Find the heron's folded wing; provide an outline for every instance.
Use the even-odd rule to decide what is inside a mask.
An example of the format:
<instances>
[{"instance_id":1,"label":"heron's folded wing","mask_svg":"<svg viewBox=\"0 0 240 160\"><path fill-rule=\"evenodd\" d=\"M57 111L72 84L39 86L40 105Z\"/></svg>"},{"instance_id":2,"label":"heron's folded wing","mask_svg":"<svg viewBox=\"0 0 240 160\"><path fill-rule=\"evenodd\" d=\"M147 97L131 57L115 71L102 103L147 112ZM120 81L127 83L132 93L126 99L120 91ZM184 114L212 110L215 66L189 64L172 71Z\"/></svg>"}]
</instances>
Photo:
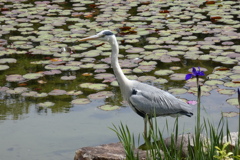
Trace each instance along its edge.
<instances>
[{"instance_id":1,"label":"heron's folded wing","mask_svg":"<svg viewBox=\"0 0 240 160\"><path fill-rule=\"evenodd\" d=\"M139 111L147 114L152 115L156 114L158 116L163 115L167 115L176 114L181 112L185 109L181 106L184 105L184 102L176 98L172 95L167 92L151 87L151 89L147 91L143 90L136 90L136 94L132 94L129 98L131 104L135 109Z\"/></svg>"}]
</instances>

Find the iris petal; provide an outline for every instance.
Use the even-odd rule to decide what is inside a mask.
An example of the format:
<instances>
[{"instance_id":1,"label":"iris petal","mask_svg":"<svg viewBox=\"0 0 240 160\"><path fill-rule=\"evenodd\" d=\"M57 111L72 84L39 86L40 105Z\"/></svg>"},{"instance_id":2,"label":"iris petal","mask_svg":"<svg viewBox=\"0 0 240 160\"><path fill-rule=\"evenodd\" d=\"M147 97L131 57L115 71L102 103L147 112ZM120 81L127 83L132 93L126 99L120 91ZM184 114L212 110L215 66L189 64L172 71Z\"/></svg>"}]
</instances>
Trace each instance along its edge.
<instances>
[{"instance_id":1,"label":"iris petal","mask_svg":"<svg viewBox=\"0 0 240 160\"><path fill-rule=\"evenodd\" d=\"M196 71L195 67L192 67L192 72L193 76L196 76L197 75L197 71Z\"/></svg>"},{"instance_id":2,"label":"iris petal","mask_svg":"<svg viewBox=\"0 0 240 160\"><path fill-rule=\"evenodd\" d=\"M188 74L185 76L185 80L191 79L193 75L192 74Z\"/></svg>"}]
</instances>

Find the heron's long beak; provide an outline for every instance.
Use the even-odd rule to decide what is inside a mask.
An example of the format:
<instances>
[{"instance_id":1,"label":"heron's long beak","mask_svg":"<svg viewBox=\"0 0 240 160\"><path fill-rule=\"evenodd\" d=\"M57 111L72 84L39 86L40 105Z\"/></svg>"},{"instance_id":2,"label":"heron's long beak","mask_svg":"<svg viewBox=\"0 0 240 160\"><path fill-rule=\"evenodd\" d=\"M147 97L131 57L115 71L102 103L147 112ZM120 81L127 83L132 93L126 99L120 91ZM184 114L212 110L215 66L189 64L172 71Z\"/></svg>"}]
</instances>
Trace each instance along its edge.
<instances>
[{"instance_id":1,"label":"heron's long beak","mask_svg":"<svg viewBox=\"0 0 240 160\"><path fill-rule=\"evenodd\" d=\"M94 40L99 38L100 37L96 35L92 35L94 36L91 36L78 40L80 42L91 40Z\"/></svg>"}]
</instances>

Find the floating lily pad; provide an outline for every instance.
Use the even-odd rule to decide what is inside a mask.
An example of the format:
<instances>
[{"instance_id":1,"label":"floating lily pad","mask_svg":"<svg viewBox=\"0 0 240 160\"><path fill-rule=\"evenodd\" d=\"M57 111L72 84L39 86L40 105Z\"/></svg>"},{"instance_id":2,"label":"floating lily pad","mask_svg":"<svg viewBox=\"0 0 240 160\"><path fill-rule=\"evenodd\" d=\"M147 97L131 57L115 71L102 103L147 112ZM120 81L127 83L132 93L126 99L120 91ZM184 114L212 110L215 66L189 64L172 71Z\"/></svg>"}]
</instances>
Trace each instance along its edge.
<instances>
[{"instance_id":1,"label":"floating lily pad","mask_svg":"<svg viewBox=\"0 0 240 160\"><path fill-rule=\"evenodd\" d=\"M28 73L24 75L23 74L23 78L30 80L37 79L43 76L43 74L41 73Z\"/></svg>"},{"instance_id":2,"label":"floating lily pad","mask_svg":"<svg viewBox=\"0 0 240 160\"><path fill-rule=\"evenodd\" d=\"M240 83L227 82L223 84L225 85L223 86L230 87L235 87L233 88L237 87L240 87Z\"/></svg>"},{"instance_id":3,"label":"floating lily pad","mask_svg":"<svg viewBox=\"0 0 240 160\"><path fill-rule=\"evenodd\" d=\"M221 94L232 95L236 93L235 90L231 89L220 89L217 91Z\"/></svg>"},{"instance_id":4,"label":"floating lily pad","mask_svg":"<svg viewBox=\"0 0 240 160\"><path fill-rule=\"evenodd\" d=\"M7 65L0 65L0 71L9 69L9 66Z\"/></svg>"},{"instance_id":5,"label":"floating lily pad","mask_svg":"<svg viewBox=\"0 0 240 160\"><path fill-rule=\"evenodd\" d=\"M2 58L1 60L0 58L0 63L4 64L7 63L16 63L18 61L16 59L12 58Z\"/></svg>"},{"instance_id":6,"label":"floating lily pad","mask_svg":"<svg viewBox=\"0 0 240 160\"><path fill-rule=\"evenodd\" d=\"M183 94L187 92L187 90L182 88L176 88L168 90L168 92L172 93L173 94Z\"/></svg>"},{"instance_id":7,"label":"floating lily pad","mask_svg":"<svg viewBox=\"0 0 240 160\"><path fill-rule=\"evenodd\" d=\"M37 107L41 107L45 108L54 106L56 104L52 102L42 102L44 103L39 103L38 102Z\"/></svg>"},{"instance_id":8,"label":"floating lily pad","mask_svg":"<svg viewBox=\"0 0 240 160\"><path fill-rule=\"evenodd\" d=\"M91 101L89 99L85 98L77 98L79 99L72 100L71 103L73 105L81 105L91 103Z\"/></svg>"},{"instance_id":9,"label":"floating lily pad","mask_svg":"<svg viewBox=\"0 0 240 160\"><path fill-rule=\"evenodd\" d=\"M61 79L64 80L72 80L76 79L76 76L62 76Z\"/></svg>"},{"instance_id":10,"label":"floating lily pad","mask_svg":"<svg viewBox=\"0 0 240 160\"><path fill-rule=\"evenodd\" d=\"M25 80L22 75L16 74L12 74L14 75L7 75L6 77L6 81L11 82L19 82Z\"/></svg>"},{"instance_id":11,"label":"floating lily pad","mask_svg":"<svg viewBox=\"0 0 240 160\"><path fill-rule=\"evenodd\" d=\"M88 95L88 98L91 99L104 99L110 97L114 95L113 92L109 91L102 91L100 92Z\"/></svg>"},{"instance_id":12,"label":"floating lily pad","mask_svg":"<svg viewBox=\"0 0 240 160\"><path fill-rule=\"evenodd\" d=\"M228 117L229 118L239 116L239 113L235 112L224 112L222 113L223 117Z\"/></svg>"},{"instance_id":13,"label":"floating lily pad","mask_svg":"<svg viewBox=\"0 0 240 160\"><path fill-rule=\"evenodd\" d=\"M28 90L28 88L24 87L18 87L14 89L10 89L6 90L6 93L11 94L20 94Z\"/></svg>"},{"instance_id":14,"label":"floating lily pad","mask_svg":"<svg viewBox=\"0 0 240 160\"><path fill-rule=\"evenodd\" d=\"M154 83L160 84L164 84L168 82L168 80L161 78L159 78L152 81Z\"/></svg>"},{"instance_id":15,"label":"floating lily pad","mask_svg":"<svg viewBox=\"0 0 240 160\"><path fill-rule=\"evenodd\" d=\"M238 106L239 105L238 100L237 98L229 98L231 99L227 99L226 102L231 105L234 106Z\"/></svg>"},{"instance_id":16,"label":"floating lily pad","mask_svg":"<svg viewBox=\"0 0 240 160\"><path fill-rule=\"evenodd\" d=\"M107 87L109 86L105 84L95 83L81 83L83 84L78 85L83 88L87 88L97 90L102 90L106 88Z\"/></svg>"},{"instance_id":17,"label":"floating lily pad","mask_svg":"<svg viewBox=\"0 0 240 160\"><path fill-rule=\"evenodd\" d=\"M53 70L48 71L44 71L43 74L46 75L50 75L61 74L62 72L63 71L53 69Z\"/></svg>"},{"instance_id":18,"label":"floating lily pad","mask_svg":"<svg viewBox=\"0 0 240 160\"><path fill-rule=\"evenodd\" d=\"M186 74L176 73L172 74L170 76L171 81L172 80L185 80L185 78Z\"/></svg>"},{"instance_id":19,"label":"floating lily pad","mask_svg":"<svg viewBox=\"0 0 240 160\"><path fill-rule=\"evenodd\" d=\"M65 90L56 89L54 90L53 90L47 94L55 96L61 95L65 95L67 92Z\"/></svg>"},{"instance_id":20,"label":"floating lily pad","mask_svg":"<svg viewBox=\"0 0 240 160\"><path fill-rule=\"evenodd\" d=\"M219 80L209 80L205 82L205 84L210 85L220 85L224 84L224 82Z\"/></svg>"},{"instance_id":21,"label":"floating lily pad","mask_svg":"<svg viewBox=\"0 0 240 160\"><path fill-rule=\"evenodd\" d=\"M172 70L163 69L161 70L155 71L154 74L156 75L165 76L163 75L168 75L174 73Z\"/></svg>"},{"instance_id":22,"label":"floating lily pad","mask_svg":"<svg viewBox=\"0 0 240 160\"><path fill-rule=\"evenodd\" d=\"M156 77L152 76L140 76L138 79L139 81L144 82L148 81L152 81L156 80Z\"/></svg>"},{"instance_id":23,"label":"floating lily pad","mask_svg":"<svg viewBox=\"0 0 240 160\"><path fill-rule=\"evenodd\" d=\"M98 108L105 111L110 111L120 109L120 107L119 106L105 105L101 105L103 106L99 106Z\"/></svg>"},{"instance_id":24,"label":"floating lily pad","mask_svg":"<svg viewBox=\"0 0 240 160\"><path fill-rule=\"evenodd\" d=\"M74 91L69 91L65 94L68 95L73 95L74 96L83 94L83 92L82 91L78 91L72 90Z\"/></svg>"}]
</instances>

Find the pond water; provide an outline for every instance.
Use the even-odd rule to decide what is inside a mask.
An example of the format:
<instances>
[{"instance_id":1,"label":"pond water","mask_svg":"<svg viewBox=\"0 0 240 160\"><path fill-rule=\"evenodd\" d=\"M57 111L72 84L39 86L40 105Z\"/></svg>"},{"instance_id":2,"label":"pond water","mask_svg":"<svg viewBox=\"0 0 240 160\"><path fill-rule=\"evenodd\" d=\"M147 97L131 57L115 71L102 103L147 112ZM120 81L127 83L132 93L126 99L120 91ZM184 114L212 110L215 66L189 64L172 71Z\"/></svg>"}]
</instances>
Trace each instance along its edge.
<instances>
[{"instance_id":1,"label":"pond water","mask_svg":"<svg viewBox=\"0 0 240 160\"><path fill-rule=\"evenodd\" d=\"M194 2L185 0L137 1L128 0L124 1L119 0L112 2L104 0L89 1L85 0L61 0L45 1L23 0L6 0L0 3L0 73L0 159L35 159L60 160L73 159L75 151L82 147L118 142L117 136L110 128L121 123L127 124L130 130L137 136L143 132L143 120L130 109L123 101L111 68L109 56L111 52L109 45L96 41L85 43L76 42L79 39L91 35L94 29L98 32L105 29L112 30L117 36L120 46L120 63L126 75L131 79L135 79L155 86L171 93L189 103L196 102L196 88L195 79L185 81L185 75L190 72L192 67L201 67L206 76L201 77L202 89L201 108L202 118L208 119L217 126L222 115L228 120L230 131L238 131L238 112L237 89L240 85L240 69L239 65L240 41L240 1L209 1L201 0ZM194 112L194 116L190 118L186 117L179 118L179 129L184 132L194 132L196 116L196 105L192 105ZM159 128L164 131L167 123L170 128L174 125L175 119L170 117L159 117L157 120ZM169 136L168 132L163 132L165 137Z\"/></svg>"}]
</instances>

